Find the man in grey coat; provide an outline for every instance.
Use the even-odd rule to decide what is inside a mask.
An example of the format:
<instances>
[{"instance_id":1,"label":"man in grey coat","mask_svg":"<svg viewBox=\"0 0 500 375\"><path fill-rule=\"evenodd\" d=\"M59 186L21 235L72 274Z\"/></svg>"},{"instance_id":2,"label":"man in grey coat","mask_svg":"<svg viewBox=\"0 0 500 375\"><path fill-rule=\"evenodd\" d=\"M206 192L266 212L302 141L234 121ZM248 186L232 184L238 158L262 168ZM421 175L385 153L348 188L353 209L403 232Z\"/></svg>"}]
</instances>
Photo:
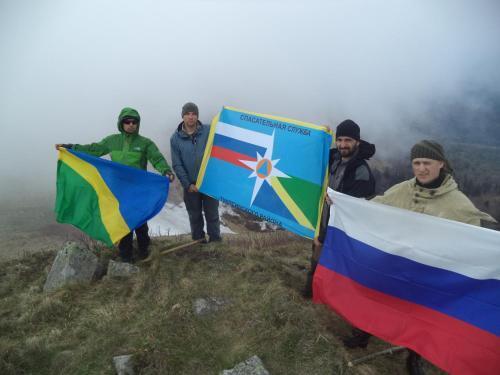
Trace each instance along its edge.
<instances>
[{"instance_id":1,"label":"man in grey coat","mask_svg":"<svg viewBox=\"0 0 500 375\"><path fill-rule=\"evenodd\" d=\"M208 138L210 127L201 123L198 119L199 113L198 107L194 103L188 102L182 108L182 121L170 139L171 150L172 166L184 190L184 200L189 217L192 239L207 242L205 238L203 212L205 216L207 227L207 231L209 238L208 242L221 241L220 230L220 224L218 208L219 202L211 197L199 192L195 184L200 168Z\"/></svg>"}]
</instances>

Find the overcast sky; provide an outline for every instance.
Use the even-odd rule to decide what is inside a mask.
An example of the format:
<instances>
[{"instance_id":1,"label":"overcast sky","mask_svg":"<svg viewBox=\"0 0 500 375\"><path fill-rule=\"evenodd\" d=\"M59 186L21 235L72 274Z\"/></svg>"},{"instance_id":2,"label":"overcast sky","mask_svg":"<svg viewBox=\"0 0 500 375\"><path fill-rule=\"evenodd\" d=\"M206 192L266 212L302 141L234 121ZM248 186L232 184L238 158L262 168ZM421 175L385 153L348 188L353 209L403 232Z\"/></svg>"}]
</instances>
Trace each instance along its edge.
<instances>
[{"instance_id":1,"label":"overcast sky","mask_svg":"<svg viewBox=\"0 0 500 375\"><path fill-rule=\"evenodd\" d=\"M422 0L269 1L191 0L166 1L56 0L0 0L0 102L2 118L1 177L0 200L10 199L10 193L24 194L55 189L56 142L87 143L116 132L116 117L123 106L135 107L142 116L141 133L155 141L170 162L168 140L180 120L180 108L187 100L199 104L201 121L207 122L225 105L332 126L349 117L360 124L363 138L376 140L380 154L394 145L393 131L406 131L408 117L418 118L425 115L425 104L435 99L458 96L469 86L498 89L500 81L500 1Z\"/></svg>"}]
</instances>

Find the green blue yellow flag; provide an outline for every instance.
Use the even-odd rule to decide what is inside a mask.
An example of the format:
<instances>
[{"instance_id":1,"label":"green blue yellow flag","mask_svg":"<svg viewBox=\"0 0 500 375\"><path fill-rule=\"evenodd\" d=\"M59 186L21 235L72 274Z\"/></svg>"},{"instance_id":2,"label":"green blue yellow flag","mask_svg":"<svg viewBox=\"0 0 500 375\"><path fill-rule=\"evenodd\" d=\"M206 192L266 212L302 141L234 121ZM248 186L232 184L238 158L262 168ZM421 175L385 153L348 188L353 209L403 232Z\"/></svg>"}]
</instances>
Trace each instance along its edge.
<instances>
[{"instance_id":1,"label":"green blue yellow flag","mask_svg":"<svg viewBox=\"0 0 500 375\"><path fill-rule=\"evenodd\" d=\"M132 230L138 227L157 214L163 207L167 199L169 187L169 178L76 151L60 148L57 172L57 191L55 207L56 220L61 223L69 223L80 229L93 238L101 241L110 246L120 240Z\"/></svg>"},{"instance_id":2,"label":"green blue yellow flag","mask_svg":"<svg viewBox=\"0 0 500 375\"><path fill-rule=\"evenodd\" d=\"M312 239L317 233L326 185L329 153L332 137L329 128L290 119L238 110L230 107L223 107L222 111L213 120L197 184L200 191L217 199L235 206L302 236Z\"/></svg>"}]
</instances>

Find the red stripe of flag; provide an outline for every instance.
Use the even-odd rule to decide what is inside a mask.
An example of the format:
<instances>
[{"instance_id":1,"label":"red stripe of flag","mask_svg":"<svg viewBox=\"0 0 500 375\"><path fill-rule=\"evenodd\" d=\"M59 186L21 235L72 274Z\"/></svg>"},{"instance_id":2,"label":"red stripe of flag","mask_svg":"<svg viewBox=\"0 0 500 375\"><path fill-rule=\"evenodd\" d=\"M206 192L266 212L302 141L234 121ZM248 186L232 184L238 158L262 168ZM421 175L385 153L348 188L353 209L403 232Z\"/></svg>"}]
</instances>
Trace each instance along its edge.
<instances>
[{"instance_id":1,"label":"red stripe of flag","mask_svg":"<svg viewBox=\"0 0 500 375\"><path fill-rule=\"evenodd\" d=\"M247 155L235 152L228 149L213 145L211 152L211 157L226 161L237 166L252 170L251 168L244 164L239 161L240 160L256 161L258 159L247 156Z\"/></svg>"},{"instance_id":2,"label":"red stripe of flag","mask_svg":"<svg viewBox=\"0 0 500 375\"><path fill-rule=\"evenodd\" d=\"M314 302L327 304L346 319L356 326L389 342L411 348L444 370L453 374L487 374L496 375L500 373L500 338L490 333L455 318L420 305L382 293L364 286L319 264L314 275Z\"/></svg>"}]
</instances>

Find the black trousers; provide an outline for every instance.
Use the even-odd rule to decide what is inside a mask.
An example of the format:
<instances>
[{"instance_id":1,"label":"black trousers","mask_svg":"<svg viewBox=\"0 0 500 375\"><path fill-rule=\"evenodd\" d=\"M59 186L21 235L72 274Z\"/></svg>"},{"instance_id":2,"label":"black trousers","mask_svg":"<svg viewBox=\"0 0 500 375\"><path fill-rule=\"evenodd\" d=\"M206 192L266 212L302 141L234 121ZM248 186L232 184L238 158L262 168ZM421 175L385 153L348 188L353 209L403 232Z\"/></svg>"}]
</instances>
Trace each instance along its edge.
<instances>
[{"instance_id":1,"label":"black trousers","mask_svg":"<svg viewBox=\"0 0 500 375\"><path fill-rule=\"evenodd\" d=\"M147 222L128 234L119 242L119 246L120 256L123 260L131 260L133 252L133 232L135 232L137 239L138 244L139 254L143 256L148 254L148 247L150 243L149 230Z\"/></svg>"}]
</instances>

